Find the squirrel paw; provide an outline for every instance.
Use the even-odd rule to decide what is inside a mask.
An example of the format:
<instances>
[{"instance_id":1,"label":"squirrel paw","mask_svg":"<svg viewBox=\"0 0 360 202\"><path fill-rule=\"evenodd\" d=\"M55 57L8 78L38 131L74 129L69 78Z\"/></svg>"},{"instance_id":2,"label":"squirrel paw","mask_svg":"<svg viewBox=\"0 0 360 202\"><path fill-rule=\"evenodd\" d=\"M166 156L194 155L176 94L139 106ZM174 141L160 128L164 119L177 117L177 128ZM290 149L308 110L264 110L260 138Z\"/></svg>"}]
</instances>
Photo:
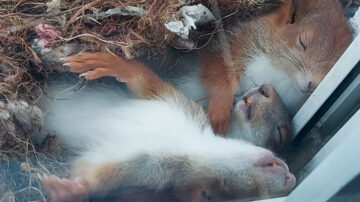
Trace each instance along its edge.
<instances>
[{"instance_id":1,"label":"squirrel paw","mask_svg":"<svg viewBox=\"0 0 360 202\"><path fill-rule=\"evenodd\" d=\"M83 201L87 201L89 198L89 185L87 181L83 178L81 177L77 177L73 179L60 178L54 175L49 176L45 174L38 174L38 176L42 185L48 194L51 202L62 202Z\"/></svg>"},{"instance_id":2,"label":"squirrel paw","mask_svg":"<svg viewBox=\"0 0 360 202\"><path fill-rule=\"evenodd\" d=\"M134 64L119 57L106 53L100 53L97 52L93 53L85 53L60 59L64 64L64 66L69 66L71 72L77 73L81 73L79 77L84 77L88 80L92 80L103 77L108 76L114 77L121 82L127 82L132 74L136 69Z\"/></svg>"}]
</instances>

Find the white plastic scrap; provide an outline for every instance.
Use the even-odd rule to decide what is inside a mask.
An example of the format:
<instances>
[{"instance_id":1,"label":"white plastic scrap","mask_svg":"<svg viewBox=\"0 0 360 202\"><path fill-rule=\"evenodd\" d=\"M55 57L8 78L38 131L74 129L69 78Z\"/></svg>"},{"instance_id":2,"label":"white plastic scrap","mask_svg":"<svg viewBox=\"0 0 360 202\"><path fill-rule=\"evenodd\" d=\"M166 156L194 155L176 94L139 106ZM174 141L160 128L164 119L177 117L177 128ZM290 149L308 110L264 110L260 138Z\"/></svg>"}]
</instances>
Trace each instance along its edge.
<instances>
[{"instance_id":1,"label":"white plastic scrap","mask_svg":"<svg viewBox=\"0 0 360 202\"><path fill-rule=\"evenodd\" d=\"M188 39L189 33L189 28L184 26L184 23L181 21L173 21L166 23L165 26L168 30L175 33L183 39Z\"/></svg>"},{"instance_id":2,"label":"white plastic scrap","mask_svg":"<svg viewBox=\"0 0 360 202\"><path fill-rule=\"evenodd\" d=\"M132 6L128 6L124 8L115 8L107 10L106 12L100 13L98 15L99 18L103 18L114 15L131 16L144 16L147 14L146 10L145 10L142 8Z\"/></svg>"},{"instance_id":3,"label":"white plastic scrap","mask_svg":"<svg viewBox=\"0 0 360 202\"><path fill-rule=\"evenodd\" d=\"M104 12L96 12L96 13L92 15L87 15L80 18L82 18L88 22L94 21L98 22L95 20L103 19L114 15L127 16L145 16L147 13L147 11L142 8L138 7L131 6L127 6L123 8L116 8L110 9Z\"/></svg>"},{"instance_id":4,"label":"white plastic scrap","mask_svg":"<svg viewBox=\"0 0 360 202\"><path fill-rule=\"evenodd\" d=\"M355 14L349 21L350 24L354 32L354 37L358 35L360 31L360 9L358 9Z\"/></svg>"},{"instance_id":5,"label":"white plastic scrap","mask_svg":"<svg viewBox=\"0 0 360 202\"><path fill-rule=\"evenodd\" d=\"M61 0L51 0L50 2L46 3L47 9L47 13L51 14L56 15L55 17L60 25L64 28L66 24L66 16L65 14L59 15L57 14L61 14L60 6L61 4Z\"/></svg>"},{"instance_id":6,"label":"white plastic scrap","mask_svg":"<svg viewBox=\"0 0 360 202\"><path fill-rule=\"evenodd\" d=\"M61 0L53 0L50 2L46 3L47 7L48 7L47 12L51 14L56 14L60 13L60 8Z\"/></svg>"},{"instance_id":7,"label":"white plastic scrap","mask_svg":"<svg viewBox=\"0 0 360 202\"><path fill-rule=\"evenodd\" d=\"M186 6L182 7L179 11L179 15L181 19L182 20L176 20L165 23L165 27L170 31L177 34L179 36L184 39L188 39L189 33L191 29L196 29L196 24L205 24L215 19L214 15L211 12L208 8L201 4L197 4L199 5L191 6Z\"/></svg>"}]
</instances>

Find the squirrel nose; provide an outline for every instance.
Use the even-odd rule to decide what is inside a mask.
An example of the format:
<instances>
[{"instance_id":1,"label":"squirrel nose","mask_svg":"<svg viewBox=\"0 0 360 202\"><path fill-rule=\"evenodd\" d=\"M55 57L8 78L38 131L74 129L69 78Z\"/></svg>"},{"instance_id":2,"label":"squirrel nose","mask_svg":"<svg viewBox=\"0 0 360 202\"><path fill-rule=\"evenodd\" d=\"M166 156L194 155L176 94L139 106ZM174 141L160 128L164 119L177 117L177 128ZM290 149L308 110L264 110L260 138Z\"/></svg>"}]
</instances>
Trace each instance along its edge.
<instances>
[{"instance_id":1,"label":"squirrel nose","mask_svg":"<svg viewBox=\"0 0 360 202\"><path fill-rule=\"evenodd\" d=\"M305 82L298 85L298 88L301 92L306 93L311 93L315 90L316 86L315 82L311 81L307 81L309 82Z\"/></svg>"},{"instance_id":2,"label":"squirrel nose","mask_svg":"<svg viewBox=\"0 0 360 202\"><path fill-rule=\"evenodd\" d=\"M315 89L317 87L313 84L315 83L311 81L308 83L308 91L312 93Z\"/></svg>"}]
</instances>

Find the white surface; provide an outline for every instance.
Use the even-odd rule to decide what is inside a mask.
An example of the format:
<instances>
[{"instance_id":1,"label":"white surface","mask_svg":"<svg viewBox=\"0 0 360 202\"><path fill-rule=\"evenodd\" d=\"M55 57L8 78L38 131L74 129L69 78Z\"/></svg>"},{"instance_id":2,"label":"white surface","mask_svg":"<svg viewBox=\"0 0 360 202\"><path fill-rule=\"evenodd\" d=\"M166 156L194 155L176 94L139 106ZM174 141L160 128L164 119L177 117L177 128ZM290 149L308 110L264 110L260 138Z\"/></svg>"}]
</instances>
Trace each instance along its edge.
<instances>
[{"instance_id":1,"label":"white surface","mask_svg":"<svg viewBox=\"0 0 360 202\"><path fill-rule=\"evenodd\" d=\"M286 199L286 197L282 197L280 198L275 198L271 199L261 200L253 201L256 202L284 202Z\"/></svg>"},{"instance_id":2,"label":"white surface","mask_svg":"<svg viewBox=\"0 0 360 202\"><path fill-rule=\"evenodd\" d=\"M280 198L276 198L261 200L255 200L252 202L283 202L285 201L287 197L278 197ZM233 200L231 201L226 201L229 202L242 202L245 200Z\"/></svg>"},{"instance_id":3,"label":"white surface","mask_svg":"<svg viewBox=\"0 0 360 202\"><path fill-rule=\"evenodd\" d=\"M358 35L353 42L341 57L335 65L314 92L295 116L292 121L294 129L295 137L314 115L345 78L351 71L355 65L359 62L360 58L359 49L360 51L360 38Z\"/></svg>"},{"instance_id":4,"label":"white surface","mask_svg":"<svg viewBox=\"0 0 360 202\"><path fill-rule=\"evenodd\" d=\"M319 153L316 158L324 157L325 158L321 164L289 195L285 201L290 202L296 201L317 202L321 202L329 200L333 196L345 185L360 173L360 162L358 159L360 155L360 149L359 145L360 139L359 130L360 132L360 109L345 125L335 136ZM335 145L336 149L332 149ZM331 148L330 152L329 148Z\"/></svg>"}]
</instances>

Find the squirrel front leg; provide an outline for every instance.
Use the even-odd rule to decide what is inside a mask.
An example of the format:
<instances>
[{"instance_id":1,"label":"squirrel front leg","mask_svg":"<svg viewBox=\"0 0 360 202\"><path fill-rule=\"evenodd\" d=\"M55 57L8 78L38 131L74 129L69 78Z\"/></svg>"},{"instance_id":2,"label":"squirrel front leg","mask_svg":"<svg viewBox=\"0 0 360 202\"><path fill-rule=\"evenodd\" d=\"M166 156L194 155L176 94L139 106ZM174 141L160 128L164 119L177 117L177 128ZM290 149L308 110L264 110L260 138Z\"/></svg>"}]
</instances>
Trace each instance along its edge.
<instances>
[{"instance_id":1,"label":"squirrel front leg","mask_svg":"<svg viewBox=\"0 0 360 202\"><path fill-rule=\"evenodd\" d=\"M211 125L213 129L214 133L224 136L227 130L230 120L230 113L232 108L235 91L236 91L239 79L238 72L237 72L226 64L225 60L219 55L206 51L200 57L200 65L202 72L202 77L201 79L206 91L209 103L208 108L208 115Z\"/></svg>"},{"instance_id":2,"label":"squirrel front leg","mask_svg":"<svg viewBox=\"0 0 360 202\"><path fill-rule=\"evenodd\" d=\"M208 122L206 115L200 105L194 102L175 89L169 84L164 82L149 68L144 64L138 61L128 61L113 55L105 53L85 53L80 55L67 57L63 59L65 65L70 67L70 71L77 73L81 73L86 79L91 80L106 76L110 76L114 77L121 82L125 82L129 89L140 98L147 99L163 99L169 103L173 103L180 109L186 113L193 120L201 125L207 124Z\"/></svg>"},{"instance_id":3,"label":"squirrel front leg","mask_svg":"<svg viewBox=\"0 0 360 202\"><path fill-rule=\"evenodd\" d=\"M101 77L110 76L115 77L118 81L126 83L126 84L131 91L140 98L149 99L164 96L162 95L172 93L174 90L172 86L164 82L149 68L141 62L137 61L129 61L111 54L95 52L93 53L86 53L79 55L67 57L63 59L64 65L69 66L71 72L80 73L88 80L93 80Z\"/></svg>"}]
</instances>

